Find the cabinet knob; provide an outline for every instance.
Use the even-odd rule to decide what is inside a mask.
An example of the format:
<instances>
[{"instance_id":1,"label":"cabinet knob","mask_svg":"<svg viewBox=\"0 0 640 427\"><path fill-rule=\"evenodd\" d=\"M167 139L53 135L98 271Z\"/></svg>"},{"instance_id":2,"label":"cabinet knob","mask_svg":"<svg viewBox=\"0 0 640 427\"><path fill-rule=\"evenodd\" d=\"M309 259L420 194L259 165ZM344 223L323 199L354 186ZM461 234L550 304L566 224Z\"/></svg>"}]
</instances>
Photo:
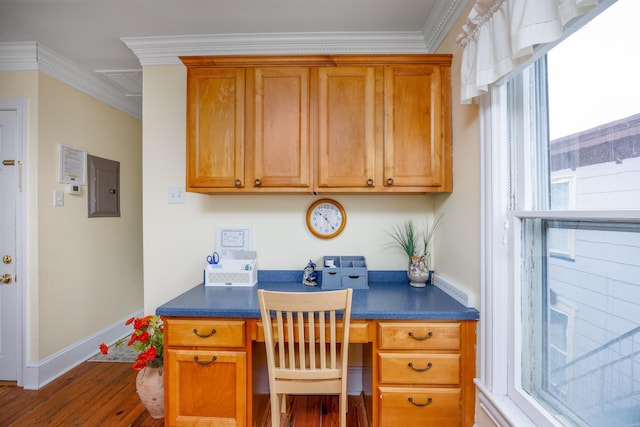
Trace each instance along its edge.
<instances>
[{"instance_id":1,"label":"cabinet knob","mask_svg":"<svg viewBox=\"0 0 640 427\"><path fill-rule=\"evenodd\" d=\"M240 179L236 179L235 182L235 187L241 187L242 183Z\"/></svg>"},{"instance_id":2,"label":"cabinet knob","mask_svg":"<svg viewBox=\"0 0 640 427\"><path fill-rule=\"evenodd\" d=\"M373 183L373 179L368 179L367 182L367 186L372 187L374 182Z\"/></svg>"},{"instance_id":3,"label":"cabinet knob","mask_svg":"<svg viewBox=\"0 0 640 427\"><path fill-rule=\"evenodd\" d=\"M387 178L387 185L392 186L394 182L393 178Z\"/></svg>"},{"instance_id":4,"label":"cabinet knob","mask_svg":"<svg viewBox=\"0 0 640 427\"><path fill-rule=\"evenodd\" d=\"M256 178L254 182L254 186L258 187L261 186L261 180L258 178Z\"/></svg>"}]
</instances>

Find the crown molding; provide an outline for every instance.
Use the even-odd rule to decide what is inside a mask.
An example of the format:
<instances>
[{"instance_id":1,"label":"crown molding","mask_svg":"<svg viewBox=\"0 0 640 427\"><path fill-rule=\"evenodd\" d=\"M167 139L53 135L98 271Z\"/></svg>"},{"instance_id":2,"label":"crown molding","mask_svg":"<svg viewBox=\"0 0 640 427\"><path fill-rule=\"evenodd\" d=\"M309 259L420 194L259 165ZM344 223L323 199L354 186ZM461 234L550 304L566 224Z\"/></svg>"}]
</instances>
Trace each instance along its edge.
<instances>
[{"instance_id":1,"label":"crown molding","mask_svg":"<svg viewBox=\"0 0 640 427\"><path fill-rule=\"evenodd\" d=\"M120 39L138 58L142 66L151 65L170 65L181 64L180 56L236 55L337 54L362 53L434 53L470 0L451 0L444 2L436 2L421 31L393 32L339 32L307 33L250 33L195 35L140 37L126 37Z\"/></svg>"},{"instance_id":2,"label":"crown molding","mask_svg":"<svg viewBox=\"0 0 640 427\"><path fill-rule=\"evenodd\" d=\"M168 65L181 64L179 56L239 55L302 54L317 54L330 53L334 54L363 53L430 53L426 47L423 32L351 32L329 33L262 33L240 34L220 34L185 36L131 37L121 39L136 55L142 65Z\"/></svg>"},{"instance_id":3,"label":"crown molding","mask_svg":"<svg viewBox=\"0 0 640 427\"><path fill-rule=\"evenodd\" d=\"M423 26L423 32L426 48L431 52L435 52L446 36L460 15L468 5L471 0L450 0L446 2L435 2L432 10Z\"/></svg>"},{"instance_id":4,"label":"crown molding","mask_svg":"<svg viewBox=\"0 0 640 427\"><path fill-rule=\"evenodd\" d=\"M88 71L82 68L39 43L35 42L21 42L19 43L0 43L0 71L25 71L38 70L64 83L117 109L138 119L142 118L141 106L137 100L126 96L115 88Z\"/></svg>"},{"instance_id":5,"label":"crown molding","mask_svg":"<svg viewBox=\"0 0 640 427\"><path fill-rule=\"evenodd\" d=\"M17 42L15 43L0 43L0 71L30 71L38 69L37 62L37 42Z\"/></svg>"}]
</instances>

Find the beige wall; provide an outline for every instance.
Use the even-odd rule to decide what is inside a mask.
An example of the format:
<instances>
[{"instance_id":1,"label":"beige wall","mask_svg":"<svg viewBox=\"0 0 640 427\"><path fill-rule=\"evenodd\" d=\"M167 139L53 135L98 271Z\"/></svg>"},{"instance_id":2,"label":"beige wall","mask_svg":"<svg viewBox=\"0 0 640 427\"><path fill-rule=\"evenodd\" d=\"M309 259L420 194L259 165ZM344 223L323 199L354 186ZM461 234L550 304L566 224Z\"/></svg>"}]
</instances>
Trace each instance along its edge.
<instances>
[{"instance_id":1,"label":"beige wall","mask_svg":"<svg viewBox=\"0 0 640 427\"><path fill-rule=\"evenodd\" d=\"M438 53L453 53L452 70L452 120L453 142L453 190L451 194L438 196L435 202L436 210L444 215L445 220L439 231L439 238L436 244L436 260L440 272L448 281L474 295L476 307L479 307L480 289L480 133L478 117L478 107L474 105L461 105L460 100L460 73L462 49L455 40L474 2L470 2L468 9L454 25L441 44Z\"/></svg>"},{"instance_id":2,"label":"beige wall","mask_svg":"<svg viewBox=\"0 0 640 427\"><path fill-rule=\"evenodd\" d=\"M142 307L142 245L141 122L47 75L35 72L0 72L0 97L28 97L27 176L27 252L28 256L26 288L27 308L27 361L38 361L82 340ZM121 187L121 218L87 219L87 187L83 187L83 195L75 196L65 193L64 207L53 207L53 190L67 190L65 185L57 182L58 164L58 143L63 143L87 150L88 154L120 161Z\"/></svg>"},{"instance_id":3,"label":"beige wall","mask_svg":"<svg viewBox=\"0 0 640 427\"><path fill-rule=\"evenodd\" d=\"M333 197L344 205L348 219L346 229L339 237L327 241L315 238L305 227L305 212L310 203L322 196L302 195L266 195L244 196L206 195L188 193L185 204L171 205L167 204L167 191L170 186L184 186L186 170L185 141L186 69L181 65L169 66L146 66L144 70L143 165L145 292L145 310L152 313L159 305L202 282L202 273L206 254L215 248L215 230L217 225L253 226L253 247L258 251L259 269L302 270L310 258L317 261L324 255L365 255L370 270L401 270L405 268L406 259L398 249L387 248L391 240L388 234L394 224L399 224L411 218L421 222L433 214L435 195L378 195L358 196L340 195Z\"/></svg>"}]
</instances>

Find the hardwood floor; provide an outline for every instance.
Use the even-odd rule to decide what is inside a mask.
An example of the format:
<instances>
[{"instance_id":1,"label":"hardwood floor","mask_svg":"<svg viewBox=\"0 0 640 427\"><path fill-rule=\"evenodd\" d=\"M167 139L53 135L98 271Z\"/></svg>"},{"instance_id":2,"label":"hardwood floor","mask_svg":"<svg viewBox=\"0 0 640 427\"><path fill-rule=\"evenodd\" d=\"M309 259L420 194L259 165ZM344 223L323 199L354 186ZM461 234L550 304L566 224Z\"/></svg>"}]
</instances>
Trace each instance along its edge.
<instances>
[{"instance_id":1,"label":"hardwood floor","mask_svg":"<svg viewBox=\"0 0 640 427\"><path fill-rule=\"evenodd\" d=\"M85 362L39 390L25 390L19 387L0 384L0 427L53 426L67 427L74 426L153 427L164 427L164 419L152 419L136 395L135 386L136 371L132 370L129 363ZM282 415L281 427L319 427L338 426L337 396L295 396L292 400L287 413ZM348 427L368 427L367 417L360 396L349 396ZM256 427L271 427L269 412L265 410L264 415L256 418ZM268 408L268 396L261 396L260 407Z\"/></svg>"},{"instance_id":2,"label":"hardwood floor","mask_svg":"<svg viewBox=\"0 0 640 427\"><path fill-rule=\"evenodd\" d=\"M27 390L17 387L6 386L0 387L0 427L41 426L127 426L164 427L163 419L157 420L151 418L137 396L135 389L135 379L137 372L131 369L131 365L127 363L85 362L39 390Z\"/></svg>"}]
</instances>

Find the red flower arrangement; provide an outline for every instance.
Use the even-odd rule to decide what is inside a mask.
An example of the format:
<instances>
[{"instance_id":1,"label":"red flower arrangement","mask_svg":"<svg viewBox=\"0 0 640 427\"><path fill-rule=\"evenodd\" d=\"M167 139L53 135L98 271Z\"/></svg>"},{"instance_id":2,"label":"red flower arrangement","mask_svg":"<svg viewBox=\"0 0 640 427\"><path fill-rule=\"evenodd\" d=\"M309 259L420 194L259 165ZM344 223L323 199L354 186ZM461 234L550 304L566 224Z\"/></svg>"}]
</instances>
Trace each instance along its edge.
<instances>
[{"instance_id":1,"label":"red flower arrangement","mask_svg":"<svg viewBox=\"0 0 640 427\"><path fill-rule=\"evenodd\" d=\"M128 325L133 324L134 331L128 340L127 345L132 347L139 353L136 361L132 366L134 370L141 370L147 366L152 367L160 367L163 363L163 340L164 330L161 317L157 315L150 315L140 318L131 318L124 324ZM105 343L101 343L99 347L102 354L108 354L108 347ZM125 342L126 338L116 341L116 347Z\"/></svg>"}]
</instances>

